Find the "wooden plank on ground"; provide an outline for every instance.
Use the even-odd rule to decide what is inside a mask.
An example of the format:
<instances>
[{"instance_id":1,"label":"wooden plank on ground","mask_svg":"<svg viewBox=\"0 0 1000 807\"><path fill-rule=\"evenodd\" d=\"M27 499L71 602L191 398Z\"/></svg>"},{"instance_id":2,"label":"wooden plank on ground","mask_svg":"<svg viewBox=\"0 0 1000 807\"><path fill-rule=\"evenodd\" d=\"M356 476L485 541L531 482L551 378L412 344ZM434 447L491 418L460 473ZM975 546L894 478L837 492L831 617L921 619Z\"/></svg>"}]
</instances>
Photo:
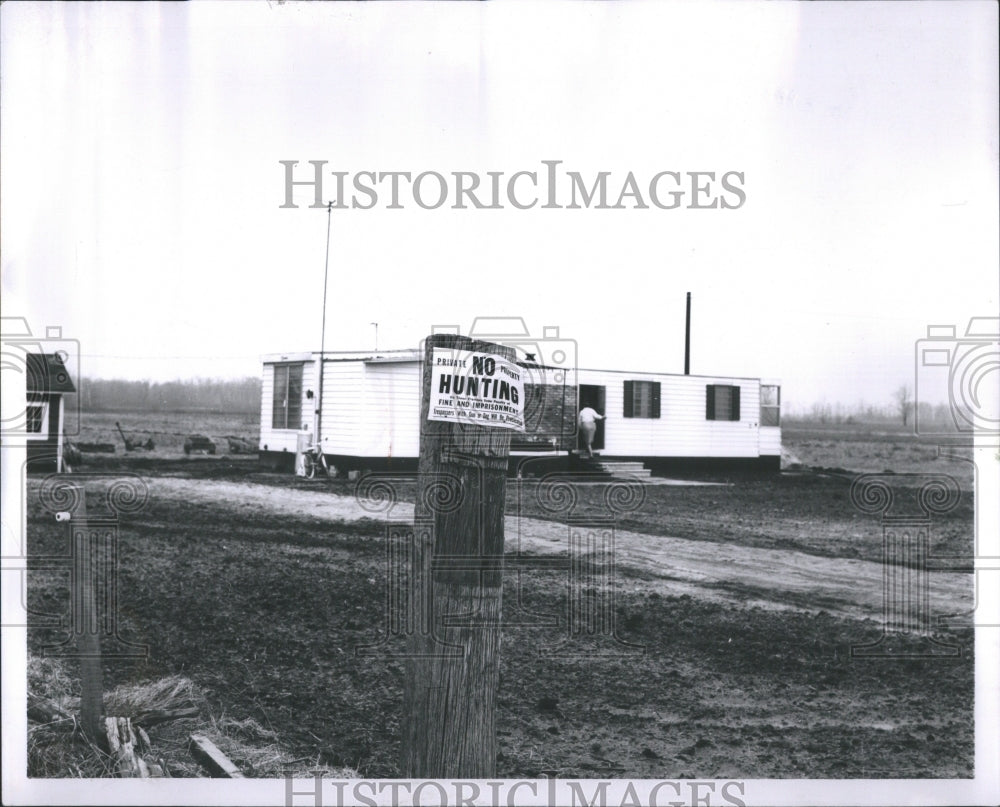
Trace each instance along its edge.
<instances>
[{"instance_id":1,"label":"wooden plank on ground","mask_svg":"<svg viewBox=\"0 0 1000 807\"><path fill-rule=\"evenodd\" d=\"M243 774L237 767L213 742L203 735L191 734L189 742L189 749L192 755L210 774L214 778L245 778Z\"/></svg>"}]
</instances>

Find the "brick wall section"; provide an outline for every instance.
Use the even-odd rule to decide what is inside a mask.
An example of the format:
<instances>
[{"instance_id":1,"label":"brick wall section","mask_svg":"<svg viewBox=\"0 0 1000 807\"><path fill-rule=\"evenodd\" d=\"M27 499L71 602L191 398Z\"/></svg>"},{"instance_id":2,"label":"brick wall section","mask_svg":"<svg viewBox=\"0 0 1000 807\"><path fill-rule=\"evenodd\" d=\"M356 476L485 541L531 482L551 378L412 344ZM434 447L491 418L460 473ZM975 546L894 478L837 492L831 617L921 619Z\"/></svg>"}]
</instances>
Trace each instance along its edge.
<instances>
[{"instance_id":1,"label":"brick wall section","mask_svg":"<svg viewBox=\"0 0 1000 807\"><path fill-rule=\"evenodd\" d=\"M551 450L555 448L562 451L567 451L575 447L576 421L576 387L557 385L541 385L527 384L525 390L525 433L516 433L512 436L511 451Z\"/></svg>"}]
</instances>

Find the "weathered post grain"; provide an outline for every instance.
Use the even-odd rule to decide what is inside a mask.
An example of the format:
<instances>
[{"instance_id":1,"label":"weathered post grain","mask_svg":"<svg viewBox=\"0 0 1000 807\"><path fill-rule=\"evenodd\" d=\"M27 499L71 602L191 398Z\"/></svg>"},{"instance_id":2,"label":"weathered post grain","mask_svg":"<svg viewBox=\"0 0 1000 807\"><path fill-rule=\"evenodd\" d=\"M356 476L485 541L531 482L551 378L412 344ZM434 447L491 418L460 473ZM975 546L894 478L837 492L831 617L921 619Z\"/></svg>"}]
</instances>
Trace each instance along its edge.
<instances>
[{"instance_id":1,"label":"weathered post grain","mask_svg":"<svg viewBox=\"0 0 1000 807\"><path fill-rule=\"evenodd\" d=\"M103 688L100 637L98 632L99 618L97 611L95 580L100 564L100 541L96 530L91 530L88 524L86 505L86 492L84 484L70 483L73 490L70 522L73 541L72 610L77 655L79 660L81 680L80 725L90 740L103 742L105 735L103 717Z\"/></svg>"},{"instance_id":2,"label":"weathered post grain","mask_svg":"<svg viewBox=\"0 0 1000 807\"><path fill-rule=\"evenodd\" d=\"M416 630L410 635L406 667L402 729L402 773L417 778L486 778L495 776L496 746L495 714L499 674L505 494L510 438L509 429L466 423L428 420L434 347L487 353L514 361L514 349L455 335L437 334L426 339L422 386L420 451L415 534L414 582L410 589L411 623L429 625L429 630ZM422 607L428 619L416 616Z\"/></svg>"}]
</instances>

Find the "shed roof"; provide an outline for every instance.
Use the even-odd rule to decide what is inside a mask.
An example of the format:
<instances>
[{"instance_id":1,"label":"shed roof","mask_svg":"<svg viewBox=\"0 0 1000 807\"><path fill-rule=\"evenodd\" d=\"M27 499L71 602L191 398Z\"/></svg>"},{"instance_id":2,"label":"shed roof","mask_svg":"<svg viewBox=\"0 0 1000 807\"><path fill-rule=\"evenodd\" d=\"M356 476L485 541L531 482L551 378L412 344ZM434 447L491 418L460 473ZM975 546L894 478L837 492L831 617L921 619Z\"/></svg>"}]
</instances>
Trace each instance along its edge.
<instances>
[{"instance_id":1,"label":"shed roof","mask_svg":"<svg viewBox=\"0 0 1000 807\"><path fill-rule=\"evenodd\" d=\"M27 375L26 384L27 392L42 393L71 393L76 391L69 372L59 354L29 353L26 355Z\"/></svg>"}]
</instances>

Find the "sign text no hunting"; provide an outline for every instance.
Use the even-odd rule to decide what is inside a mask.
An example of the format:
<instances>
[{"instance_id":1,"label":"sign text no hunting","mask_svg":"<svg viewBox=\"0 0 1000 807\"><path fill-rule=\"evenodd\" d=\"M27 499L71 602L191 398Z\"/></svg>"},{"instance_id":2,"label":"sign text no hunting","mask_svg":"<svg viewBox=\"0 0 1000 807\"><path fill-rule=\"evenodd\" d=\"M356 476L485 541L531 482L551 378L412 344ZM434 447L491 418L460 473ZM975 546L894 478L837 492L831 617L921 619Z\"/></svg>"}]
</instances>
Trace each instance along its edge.
<instances>
[{"instance_id":1,"label":"sign text no hunting","mask_svg":"<svg viewBox=\"0 0 1000 807\"><path fill-rule=\"evenodd\" d=\"M485 353L434 347L428 420L451 421L524 431L524 390L521 368L502 357Z\"/></svg>"}]
</instances>

